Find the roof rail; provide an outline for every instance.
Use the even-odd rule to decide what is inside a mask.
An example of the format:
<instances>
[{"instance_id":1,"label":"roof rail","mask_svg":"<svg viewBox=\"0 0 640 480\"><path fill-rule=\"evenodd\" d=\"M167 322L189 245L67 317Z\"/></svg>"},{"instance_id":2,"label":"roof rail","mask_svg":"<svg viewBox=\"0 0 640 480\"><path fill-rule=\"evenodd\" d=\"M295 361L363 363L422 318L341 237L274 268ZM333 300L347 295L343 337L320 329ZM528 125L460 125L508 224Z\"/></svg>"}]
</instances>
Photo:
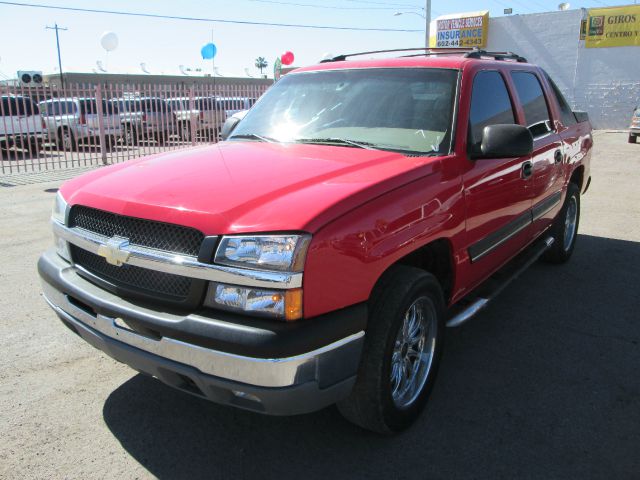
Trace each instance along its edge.
<instances>
[{"instance_id":1,"label":"roof rail","mask_svg":"<svg viewBox=\"0 0 640 480\"><path fill-rule=\"evenodd\" d=\"M464 56L465 58L480 59L484 57L489 57L499 61L506 60L514 60L520 63L528 63L526 58L520 56L512 52L493 52L475 48L471 51L467 52Z\"/></svg>"},{"instance_id":2,"label":"roof rail","mask_svg":"<svg viewBox=\"0 0 640 480\"><path fill-rule=\"evenodd\" d=\"M339 55L328 59L321 60L321 63L325 63L341 61L345 61L348 57L359 56L383 53L410 52L420 51L425 53L414 54L415 56L426 55L441 55L462 54L471 53L474 51L469 48L458 48L454 49L448 48L433 48L419 47L417 48L391 49L385 50L370 51Z\"/></svg>"}]
</instances>

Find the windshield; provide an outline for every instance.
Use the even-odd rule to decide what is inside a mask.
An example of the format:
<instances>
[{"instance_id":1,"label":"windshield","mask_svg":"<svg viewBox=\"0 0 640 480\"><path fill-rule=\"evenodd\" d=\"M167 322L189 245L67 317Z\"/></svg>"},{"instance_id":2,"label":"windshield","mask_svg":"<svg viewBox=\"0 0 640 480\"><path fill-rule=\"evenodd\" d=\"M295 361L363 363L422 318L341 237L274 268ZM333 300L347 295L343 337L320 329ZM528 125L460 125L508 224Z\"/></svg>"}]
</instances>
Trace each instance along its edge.
<instances>
[{"instance_id":1,"label":"windshield","mask_svg":"<svg viewBox=\"0 0 640 480\"><path fill-rule=\"evenodd\" d=\"M283 77L256 104L238 125L230 139L240 140L336 144L354 147L384 149L419 154L448 152L454 100L458 72L454 70L414 68L336 70L294 74Z\"/></svg>"}]
</instances>

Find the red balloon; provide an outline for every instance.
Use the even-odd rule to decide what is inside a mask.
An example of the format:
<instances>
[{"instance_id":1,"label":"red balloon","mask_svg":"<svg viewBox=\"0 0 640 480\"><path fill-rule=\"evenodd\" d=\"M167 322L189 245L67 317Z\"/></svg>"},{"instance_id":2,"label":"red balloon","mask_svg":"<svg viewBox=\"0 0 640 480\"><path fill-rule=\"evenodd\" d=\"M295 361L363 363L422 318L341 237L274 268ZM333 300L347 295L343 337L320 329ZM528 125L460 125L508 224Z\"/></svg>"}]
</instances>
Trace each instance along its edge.
<instances>
[{"instance_id":1,"label":"red balloon","mask_svg":"<svg viewBox=\"0 0 640 480\"><path fill-rule=\"evenodd\" d=\"M281 56L281 61L283 65L291 65L294 61L294 54L290 51L285 51Z\"/></svg>"}]
</instances>

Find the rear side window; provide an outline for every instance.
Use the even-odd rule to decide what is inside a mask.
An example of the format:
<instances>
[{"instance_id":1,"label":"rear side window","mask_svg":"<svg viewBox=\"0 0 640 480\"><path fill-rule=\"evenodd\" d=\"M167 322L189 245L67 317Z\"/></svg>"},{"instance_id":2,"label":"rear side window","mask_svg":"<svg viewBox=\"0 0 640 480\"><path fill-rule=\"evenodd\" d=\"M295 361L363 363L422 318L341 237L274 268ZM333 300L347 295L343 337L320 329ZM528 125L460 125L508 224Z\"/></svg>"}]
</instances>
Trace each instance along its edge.
<instances>
[{"instance_id":1,"label":"rear side window","mask_svg":"<svg viewBox=\"0 0 640 480\"><path fill-rule=\"evenodd\" d=\"M30 116L39 114L39 110L37 106L30 98L24 97L2 96L2 116Z\"/></svg>"},{"instance_id":2,"label":"rear side window","mask_svg":"<svg viewBox=\"0 0 640 480\"><path fill-rule=\"evenodd\" d=\"M95 99L82 99L84 100L80 100L80 109L82 114L84 114L93 115L97 113L97 103Z\"/></svg>"},{"instance_id":3,"label":"rear side window","mask_svg":"<svg viewBox=\"0 0 640 480\"><path fill-rule=\"evenodd\" d=\"M568 126L576 124L577 122L572 110L569 105L565 98L553 80L552 80L547 73L546 77L548 81L551 86L559 105L560 109L561 117L563 125Z\"/></svg>"},{"instance_id":4,"label":"rear side window","mask_svg":"<svg viewBox=\"0 0 640 480\"><path fill-rule=\"evenodd\" d=\"M511 101L504 80L499 72L495 71L482 71L477 74L474 80L472 92L469 129L470 133L470 143L473 147L477 147L481 142L484 127L497 124L516 124Z\"/></svg>"},{"instance_id":5,"label":"rear side window","mask_svg":"<svg viewBox=\"0 0 640 480\"><path fill-rule=\"evenodd\" d=\"M540 83L538 79L533 73L527 72L512 72L513 81L524 111L526 124L534 137L539 137L545 135L551 131L550 115L543 91Z\"/></svg>"}]
</instances>

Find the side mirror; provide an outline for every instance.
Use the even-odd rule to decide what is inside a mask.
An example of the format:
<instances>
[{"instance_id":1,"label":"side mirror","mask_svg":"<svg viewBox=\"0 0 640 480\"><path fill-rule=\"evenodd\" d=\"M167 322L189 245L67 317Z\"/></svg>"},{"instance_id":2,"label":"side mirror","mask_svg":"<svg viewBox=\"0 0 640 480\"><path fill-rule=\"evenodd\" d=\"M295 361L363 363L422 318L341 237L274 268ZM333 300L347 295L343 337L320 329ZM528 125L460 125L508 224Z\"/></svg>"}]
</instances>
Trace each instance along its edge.
<instances>
[{"instance_id":1,"label":"side mirror","mask_svg":"<svg viewBox=\"0 0 640 480\"><path fill-rule=\"evenodd\" d=\"M589 121L589 117L587 112L583 111L573 111L573 113L578 123L588 122Z\"/></svg>"},{"instance_id":2,"label":"side mirror","mask_svg":"<svg viewBox=\"0 0 640 480\"><path fill-rule=\"evenodd\" d=\"M529 155L533 152L533 137L529 129L521 125L511 124L497 124L484 127L480 148L480 152L474 157L479 158L504 158L521 157Z\"/></svg>"},{"instance_id":3,"label":"side mirror","mask_svg":"<svg viewBox=\"0 0 640 480\"><path fill-rule=\"evenodd\" d=\"M241 119L234 116L227 118L223 125L220 136L223 141L226 140L241 120Z\"/></svg>"}]
</instances>

